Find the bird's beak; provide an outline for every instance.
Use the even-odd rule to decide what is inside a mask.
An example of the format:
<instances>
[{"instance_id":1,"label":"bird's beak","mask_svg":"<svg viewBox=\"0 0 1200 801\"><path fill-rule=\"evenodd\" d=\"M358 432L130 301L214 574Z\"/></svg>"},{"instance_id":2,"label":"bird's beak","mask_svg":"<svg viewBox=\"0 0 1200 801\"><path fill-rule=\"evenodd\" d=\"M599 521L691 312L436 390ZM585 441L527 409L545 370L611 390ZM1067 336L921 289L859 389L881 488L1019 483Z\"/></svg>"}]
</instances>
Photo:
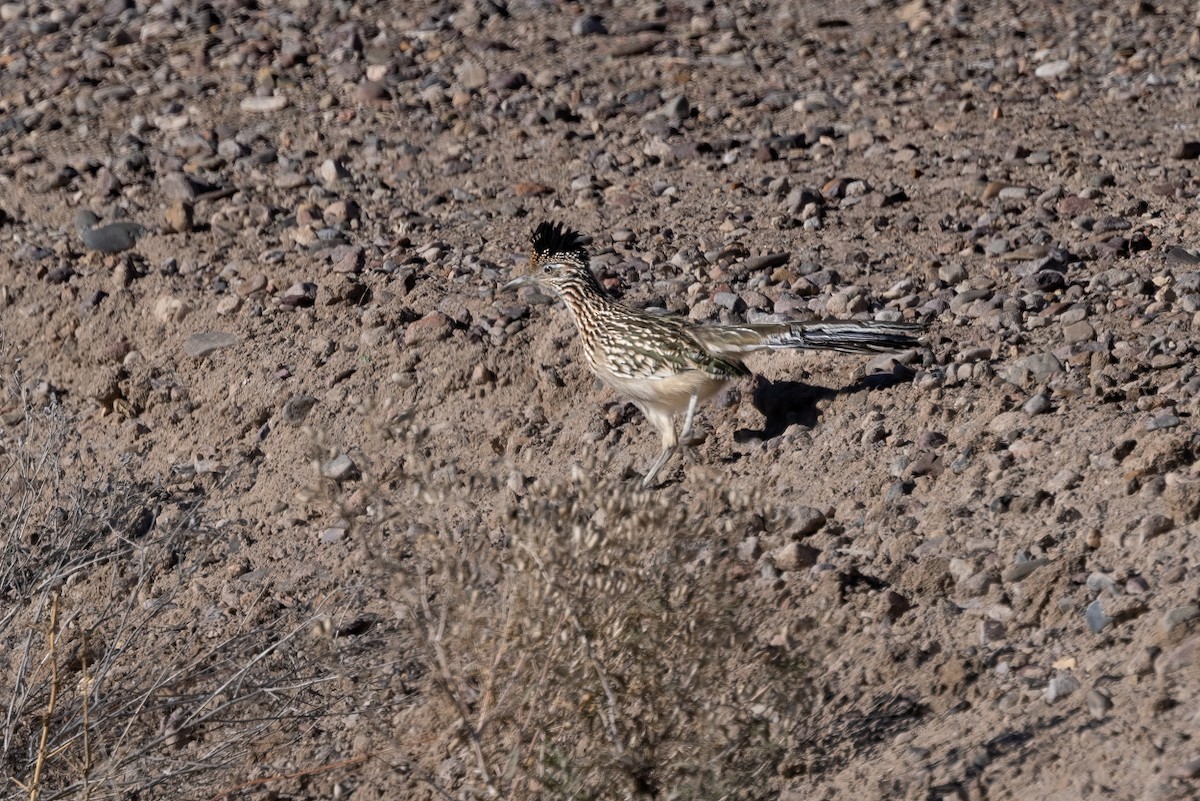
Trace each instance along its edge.
<instances>
[{"instance_id":1,"label":"bird's beak","mask_svg":"<svg viewBox=\"0 0 1200 801\"><path fill-rule=\"evenodd\" d=\"M537 276L531 273L512 279L501 287L501 291L512 291L525 286L537 285Z\"/></svg>"}]
</instances>

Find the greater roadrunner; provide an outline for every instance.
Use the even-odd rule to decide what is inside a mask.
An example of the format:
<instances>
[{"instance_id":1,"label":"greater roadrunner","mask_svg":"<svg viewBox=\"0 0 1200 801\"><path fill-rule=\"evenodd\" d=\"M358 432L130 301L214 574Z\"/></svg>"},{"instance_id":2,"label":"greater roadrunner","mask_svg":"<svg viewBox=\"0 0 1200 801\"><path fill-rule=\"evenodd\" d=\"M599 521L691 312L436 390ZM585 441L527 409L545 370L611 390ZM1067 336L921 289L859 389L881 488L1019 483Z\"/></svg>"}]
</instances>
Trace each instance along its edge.
<instances>
[{"instance_id":1,"label":"greater roadrunner","mask_svg":"<svg viewBox=\"0 0 1200 801\"><path fill-rule=\"evenodd\" d=\"M678 317L657 315L625 307L608 298L588 266L589 256L578 232L544 221L532 233L531 273L508 281L503 290L532 285L549 291L566 302L583 342L585 356L594 374L619 392L629 397L661 435L663 448L645 475L641 486L647 487L681 444L688 447L704 441L692 431L697 404L713 395L727 380L751 374L740 358L756 350L793 348L862 353L888 352L917 347L921 324L862 320L832 320L734 325L699 325ZM683 432L677 436L675 421L684 413Z\"/></svg>"}]
</instances>

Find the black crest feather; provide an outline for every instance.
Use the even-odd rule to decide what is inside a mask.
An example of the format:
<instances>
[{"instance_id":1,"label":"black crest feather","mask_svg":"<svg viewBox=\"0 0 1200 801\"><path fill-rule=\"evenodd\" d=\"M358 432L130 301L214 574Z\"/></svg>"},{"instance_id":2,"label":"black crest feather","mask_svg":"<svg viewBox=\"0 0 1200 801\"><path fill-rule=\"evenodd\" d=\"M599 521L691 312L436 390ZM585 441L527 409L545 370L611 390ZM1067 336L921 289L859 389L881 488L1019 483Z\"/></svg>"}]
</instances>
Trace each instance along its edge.
<instances>
[{"instance_id":1,"label":"black crest feather","mask_svg":"<svg viewBox=\"0 0 1200 801\"><path fill-rule=\"evenodd\" d=\"M582 265L586 265L589 259L583 238L579 232L564 227L562 223L541 222L532 233L533 259L540 263L550 258L560 258L567 257Z\"/></svg>"}]
</instances>

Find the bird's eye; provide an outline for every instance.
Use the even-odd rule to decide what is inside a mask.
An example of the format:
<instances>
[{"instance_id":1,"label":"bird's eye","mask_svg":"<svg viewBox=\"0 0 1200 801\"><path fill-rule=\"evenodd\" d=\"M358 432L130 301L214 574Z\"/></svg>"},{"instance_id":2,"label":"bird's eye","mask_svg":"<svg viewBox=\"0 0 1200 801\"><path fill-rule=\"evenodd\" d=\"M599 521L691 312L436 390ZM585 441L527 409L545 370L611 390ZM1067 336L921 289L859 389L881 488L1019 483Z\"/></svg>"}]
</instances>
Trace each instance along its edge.
<instances>
[{"instance_id":1,"label":"bird's eye","mask_svg":"<svg viewBox=\"0 0 1200 801\"><path fill-rule=\"evenodd\" d=\"M542 266L543 272L548 274L553 272L553 263L548 263Z\"/></svg>"}]
</instances>

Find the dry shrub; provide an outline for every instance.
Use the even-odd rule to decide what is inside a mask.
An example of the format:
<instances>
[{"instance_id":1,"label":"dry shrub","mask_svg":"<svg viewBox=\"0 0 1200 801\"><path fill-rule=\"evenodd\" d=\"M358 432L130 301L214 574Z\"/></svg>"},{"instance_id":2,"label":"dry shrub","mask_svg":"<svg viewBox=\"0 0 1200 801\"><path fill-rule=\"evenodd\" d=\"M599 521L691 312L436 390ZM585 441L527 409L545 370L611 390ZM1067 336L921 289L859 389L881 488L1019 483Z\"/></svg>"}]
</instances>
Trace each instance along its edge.
<instances>
[{"instance_id":1,"label":"dry shrub","mask_svg":"<svg viewBox=\"0 0 1200 801\"><path fill-rule=\"evenodd\" d=\"M267 597L241 606L204 601L194 585L200 577L222 576L229 533L207 523L203 505L220 486L203 490L191 481L168 487L110 475L94 481L84 479L86 452L76 433L76 423L54 402L42 407L21 399L24 417L0 434L0 604L0 773L4 778L0 798L207 798L262 784L285 770L319 772L331 761L314 757L306 735L328 720L358 713L362 699L352 691L389 672L375 657L312 633L332 612L328 601L286 609Z\"/></svg>"},{"instance_id":2,"label":"dry shrub","mask_svg":"<svg viewBox=\"0 0 1200 801\"><path fill-rule=\"evenodd\" d=\"M686 495L679 487L643 492L602 464L577 467L568 481L537 481L518 495L506 488L524 483L501 468L486 476L462 473L453 464L436 466L420 432L404 414L388 420L385 409L375 439L399 443L403 456L378 473L363 454L355 456L365 467L359 494L370 498L369 508L357 514L342 503L340 513L374 548L374 562L391 578L397 613L410 626L426 662L432 703L395 735L402 745L441 737L440 762L425 765L424 776L439 797L664 798L758 798L772 796L766 787L786 747L786 736L808 705L803 658L763 629L770 612L745 600L756 582L735 580L736 560L727 545L751 533L788 532L789 516L756 497L725 493L715 475L701 480L692 466ZM489 521L478 500L508 496L507 510Z\"/></svg>"}]
</instances>

